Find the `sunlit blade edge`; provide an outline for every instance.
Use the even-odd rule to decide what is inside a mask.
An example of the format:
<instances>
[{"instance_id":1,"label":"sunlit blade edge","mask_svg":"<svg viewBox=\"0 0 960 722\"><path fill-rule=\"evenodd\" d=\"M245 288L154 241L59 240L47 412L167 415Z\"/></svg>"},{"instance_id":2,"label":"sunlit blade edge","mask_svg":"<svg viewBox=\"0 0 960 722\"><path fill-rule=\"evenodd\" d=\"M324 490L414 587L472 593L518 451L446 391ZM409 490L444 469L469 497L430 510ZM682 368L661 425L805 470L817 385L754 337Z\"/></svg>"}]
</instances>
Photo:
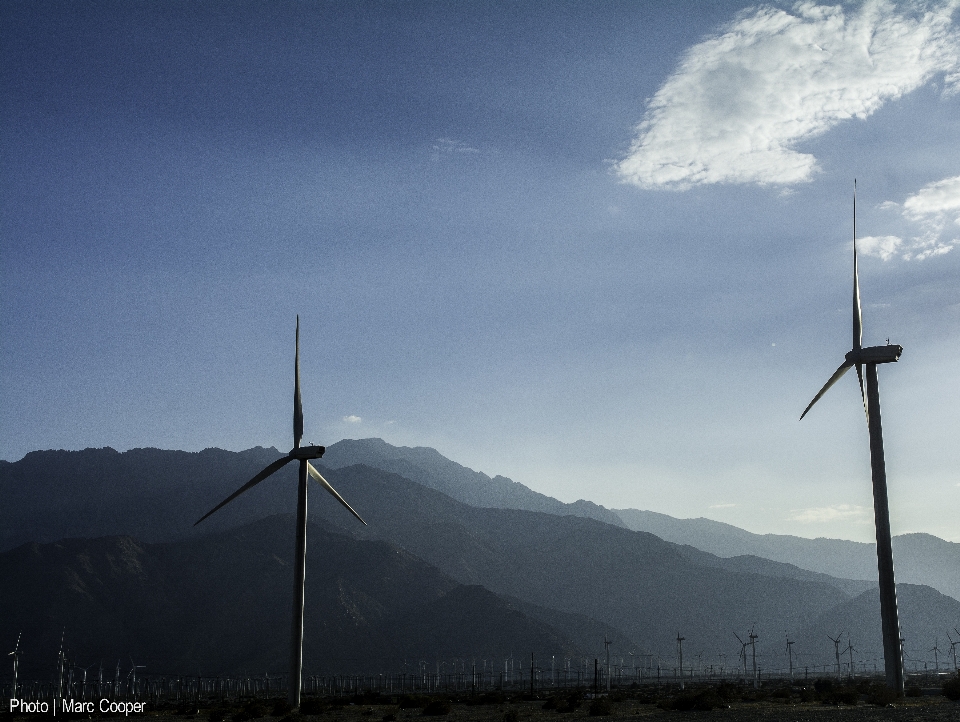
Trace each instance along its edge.
<instances>
[{"instance_id":1,"label":"sunlit blade edge","mask_svg":"<svg viewBox=\"0 0 960 722\"><path fill-rule=\"evenodd\" d=\"M363 524L368 525L360 516L343 498L319 473L308 461L307 468L309 475L322 486L333 496Z\"/></svg>"},{"instance_id":2,"label":"sunlit blade edge","mask_svg":"<svg viewBox=\"0 0 960 722\"><path fill-rule=\"evenodd\" d=\"M800 418L801 420L817 401L825 394L827 390L839 380L853 364L846 362L840 366L806 408Z\"/></svg>"},{"instance_id":3,"label":"sunlit blade edge","mask_svg":"<svg viewBox=\"0 0 960 722\"><path fill-rule=\"evenodd\" d=\"M856 191L854 197L854 224L853 253L854 257L853 302L853 348L858 349L862 348L862 314L859 287L858 272L858 264L856 240Z\"/></svg>"},{"instance_id":4,"label":"sunlit blade edge","mask_svg":"<svg viewBox=\"0 0 960 722\"><path fill-rule=\"evenodd\" d=\"M194 526L196 526L221 508L240 495L268 477L293 459L288 456L277 460L266 467L248 482L198 520Z\"/></svg>"}]
</instances>

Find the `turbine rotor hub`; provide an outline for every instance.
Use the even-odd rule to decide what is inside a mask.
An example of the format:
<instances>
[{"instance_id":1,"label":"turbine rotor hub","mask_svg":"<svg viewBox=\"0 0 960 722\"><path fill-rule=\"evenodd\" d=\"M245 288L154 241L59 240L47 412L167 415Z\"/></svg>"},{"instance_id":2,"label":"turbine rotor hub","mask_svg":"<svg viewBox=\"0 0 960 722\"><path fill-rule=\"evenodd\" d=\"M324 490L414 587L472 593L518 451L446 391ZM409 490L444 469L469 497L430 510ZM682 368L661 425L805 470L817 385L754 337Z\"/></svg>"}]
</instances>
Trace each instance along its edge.
<instances>
[{"instance_id":1,"label":"turbine rotor hub","mask_svg":"<svg viewBox=\"0 0 960 722\"><path fill-rule=\"evenodd\" d=\"M298 447L291 450L288 455L291 459L304 460L318 459L322 457L325 451L325 447L321 446L306 446L304 447Z\"/></svg>"},{"instance_id":2,"label":"turbine rotor hub","mask_svg":"<svg viewBox=\"0 0 960 722\"><path fill-rule=\"evenodd\" d=\"M886 344L888 345L870 347L852 350L846 354L845 358L851 364L877 364L897 362L903 350L902 346L895 344Z\"/></svg>"}]
</instances>

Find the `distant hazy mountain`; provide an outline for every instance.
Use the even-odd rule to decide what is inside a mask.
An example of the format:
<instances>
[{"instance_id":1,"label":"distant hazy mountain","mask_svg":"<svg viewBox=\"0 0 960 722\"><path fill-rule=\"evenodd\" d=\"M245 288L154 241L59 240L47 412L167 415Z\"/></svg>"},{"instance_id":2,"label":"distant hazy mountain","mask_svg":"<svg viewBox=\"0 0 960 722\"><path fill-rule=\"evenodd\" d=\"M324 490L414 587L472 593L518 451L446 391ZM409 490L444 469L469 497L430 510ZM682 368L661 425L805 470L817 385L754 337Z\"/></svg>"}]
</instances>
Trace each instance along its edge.
<instances>
[{"instance_id":1,"label":"distant hazy mountain","mask_svg":"<svg viewBox=\"0 0 960 722\"><path fill-rule=\"evenodd\" d=\"M360 464L392 472L441 492L472 506L488 508L508 508L562 515L572 515L595 519L619 526L626 526L619 515L599 505L583 500L568 504L534 491L520 483L499 475L492 478L480 472L474 471L448 459L434 449L427 447L395 447L378 438L342 440L327 448L322 463L329 468L335 469Z\"/></svg>"},{"instance_id":2,"label":"distant hazy mountain","mask_svg":"<svg viewBox=\"0 0 960 722\"><path fill-rule=\"evenodd\" d=\"M632 509L616 510L628 528L652 533L665 540L688 545L721 557L750 555L797 566L803 569L848 579L877 581L877 562L875 544L823 538L809 539L788 535L754 534L731 525L703 518L679 519L655 512ZM960 600L960 544L949 542L927 534L905 534L892 539L897 582L927 585Z\"/></svg>"},{"instance_id":3,"label":"distant hazy mountain","mask_svg":"<svg viewBox=\"0 0 960 722\"><path fill-rule=\"evenodd\" d=\"M54 666L62 632L71 662L85 666L103 660L109 669L118 657L127 669L130 656L150 674L217 674L244 671L284 673L288 665L293 515L280 515L206 537L167 544L146 544L126 536L25 545L0 555L0 639L13 639L22 632L20 679L47 678ZM527 659L531 651L544 660L551 654L574 656L586 653L560 629L526 614L519 605L478 586L462 586L430 565L385 542L356 540L322 524L311 523L308 532L304 652L305 673L400 670L406 658L415 669L419 659L451 661L452 657L502 658L515 654Z\"/></svg>"},{"instance_id":4,"label":"distant hazy mountain","mask_svg":"<svg viewBox=\"0 0 960 722\"><path fill-rule=\"evenodd\" d=\"M677 630L703 644L714 644L753 623L797 629L803 622L848 598L832 585L817 582L736 572L692 562L673 545L650 535L575 516L562 516L518 510L472 507L394 474L361 465L323 472L368 521L370 526L353 528L335 504L318 502L312 512L344 525L359 537L385 539L424 559L463 584L481 584L494 592L565 612L587 616L623 630L646 649L671 655Z\"/></svg>"},{"instance_id":5,"label":"distant hazy mountain","mask_svg":"<svg viewBox=\"0 0 960 722\"><path fill-rule=\"evenodd\" d=\"M828 637L836 639L838 634L843 633L840 649L844 651L851 642L855 650L852 657L858 670L862 659L872 671L874 663L882 671L883 648L881 631L879 589L872 589L825 612L800 630L795 637L794 653L801 654L805 664L824 664L835 665L835 647ZM930 650L939 639L941 669L946 669L949 644L944 643L954 626L960 626L960 602L927 586L897 583L898 608L905 651L905 666L908 672L916 669L923 670L925 660L933 669L934 655ZM844 671L848 669L849 654L844 654L841 659Z\"/></svg>"}]
</instances>

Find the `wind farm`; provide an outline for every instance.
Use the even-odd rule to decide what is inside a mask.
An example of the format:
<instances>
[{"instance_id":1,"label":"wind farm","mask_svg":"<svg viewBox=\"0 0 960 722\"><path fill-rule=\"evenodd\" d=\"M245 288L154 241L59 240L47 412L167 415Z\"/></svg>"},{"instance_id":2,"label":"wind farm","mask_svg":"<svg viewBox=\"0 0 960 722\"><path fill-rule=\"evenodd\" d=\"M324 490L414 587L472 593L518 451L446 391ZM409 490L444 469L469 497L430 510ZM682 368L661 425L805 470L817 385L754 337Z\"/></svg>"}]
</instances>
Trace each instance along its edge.
<instances>
[{"instance_id":1,"label":"wind farm","mask_svg":"<svg viewBox=\"0 0 960 722\"><path fill-rule=\"evenodd\" d=\"M0 5L4 129L0 140L0 643L0 714L21 721L143 715L159 722L356 722L438 716L453 720L662 719L706 711L719 719L955 719L960 701L960 479L960 302L960 5L950 0L856 0L846 3L439 3L433 2L236 4L79 2ZM855 368L867 430L849 397Z\"/></svg>"}]
</instances>

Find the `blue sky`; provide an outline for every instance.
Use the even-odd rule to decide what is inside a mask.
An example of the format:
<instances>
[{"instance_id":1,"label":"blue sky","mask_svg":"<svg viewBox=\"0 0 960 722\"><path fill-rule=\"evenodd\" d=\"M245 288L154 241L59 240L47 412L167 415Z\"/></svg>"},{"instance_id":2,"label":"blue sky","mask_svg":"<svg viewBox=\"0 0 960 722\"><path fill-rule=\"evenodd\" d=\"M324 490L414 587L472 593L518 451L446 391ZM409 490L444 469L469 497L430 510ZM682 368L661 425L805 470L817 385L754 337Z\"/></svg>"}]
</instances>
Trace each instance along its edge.
<instances>
[{"instance_id":1,"label":"blue sky","mask_svg":"<svg viewBox=\"0 0 960 722\"><path fill-rule=\"evenodd\" d=\"M558 498L719 519L756 531L870 540L873 530L867 434L854 377L844 378L802 421L799 414L849 350L852 189L857 177L865 346L890 340L906 348L900 363L879 369L894 533L925 531L960 542L960 283L960 13L957 2L891 3L873 1L829 6L812 3L277 3L5 2L0 6L2 214L0 220L0 458L15 460L34 449L290 446L293 324L301 316L306 439L319 444L377 435L394 444L431 446L473 469L505 475Z\"/></svg>"}]
</instances>

